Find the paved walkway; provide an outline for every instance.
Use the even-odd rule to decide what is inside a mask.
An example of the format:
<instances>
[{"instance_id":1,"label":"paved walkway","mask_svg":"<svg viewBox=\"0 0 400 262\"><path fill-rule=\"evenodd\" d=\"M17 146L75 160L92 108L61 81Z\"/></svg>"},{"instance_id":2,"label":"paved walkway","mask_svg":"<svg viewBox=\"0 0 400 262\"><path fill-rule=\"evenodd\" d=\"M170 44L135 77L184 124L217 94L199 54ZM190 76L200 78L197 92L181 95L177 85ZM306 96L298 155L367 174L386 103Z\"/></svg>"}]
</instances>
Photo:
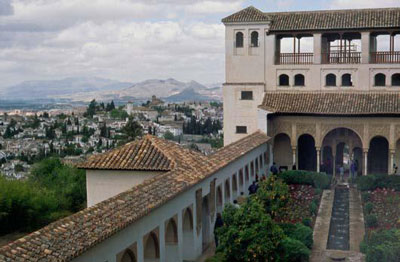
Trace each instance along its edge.
<instances>
[{"instance_id":1,"label":"paved walkway","mask_svg":"<svg viewBox=\"0 0 400 262\"><path fill-rule=\"evenodd\" d=\"M310 261L315 262L341 261L356 262L361 262L365 261L364 256L359 250L359 246L365 234L363 212L360 194L356 188L350 188L349 202L350 216L350 251L332 250L326 250L328 238L330 222L334 197L334 190L324 190L314 229L314 243ZM345 182L340 185L349 185Z\"/></svg>"}]
</instances>

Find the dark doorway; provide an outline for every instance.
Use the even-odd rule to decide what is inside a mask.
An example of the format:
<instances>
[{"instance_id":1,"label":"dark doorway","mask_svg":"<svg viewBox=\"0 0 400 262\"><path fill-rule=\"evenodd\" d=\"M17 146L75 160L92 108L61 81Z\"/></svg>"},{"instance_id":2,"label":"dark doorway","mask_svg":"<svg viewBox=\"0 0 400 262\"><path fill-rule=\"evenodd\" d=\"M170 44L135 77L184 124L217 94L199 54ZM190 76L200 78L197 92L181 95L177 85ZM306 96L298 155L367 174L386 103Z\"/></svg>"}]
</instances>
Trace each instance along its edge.
<instances>
[{"instance_id":1,"label":"dark doorway","mask_svg":"<svg viewBox=\"0 0 400 262\"><path fill-rule=\"evenodd\" d=\"M315 171L316 171L316 154L315 143L314 139L311 135L305 134L301 136L300 136L298 140L298 161L299 161L298 165L300 170Z\"/></svg>"},{"instance_id":2,"label":"dark doorway","mask_svg":"<svg viewBox=\"0 0 400 262\"><path fill-rule=\"evenodd\" d=\"M368 173L371 174L387 174L388 172L388 159L389 145L387 140L383 137L377 136L379 137L375 137L370 141L370 145L368 155Z\"/></svg>"}]
</instances>

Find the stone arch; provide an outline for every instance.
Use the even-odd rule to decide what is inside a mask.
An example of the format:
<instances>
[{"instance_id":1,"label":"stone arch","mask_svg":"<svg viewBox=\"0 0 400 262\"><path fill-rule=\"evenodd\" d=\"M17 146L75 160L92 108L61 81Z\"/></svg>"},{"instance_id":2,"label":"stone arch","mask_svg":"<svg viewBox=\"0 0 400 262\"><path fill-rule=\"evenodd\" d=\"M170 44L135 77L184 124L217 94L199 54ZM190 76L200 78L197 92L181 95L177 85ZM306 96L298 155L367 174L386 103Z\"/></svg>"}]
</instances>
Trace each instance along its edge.
<instances>
[{"instance_id":1,"label":"stone arch","mask_svg":"<svg viewBox=\"0 0 400 262\"><path fill-rule=\"evenodd\" d=\"M329 87L333 87L337 86L336 79L336 75L332 73L330 73L325 76L325 86Z\"/></svg>"},{"instance_id":2,"label":"stone arch","mask_svg":"<svg viewBox=\"0 0 400 262\"><path fill-rule=\"evenodd\" d=\"M250 180L249 175L249 167L247 164L245 167L245 183L248 184Z\"/></svg>"},{"instance_id":3,"label":"stone arch","mask_svg":"<svg viewBox=\"0 0 400 262\"><path fill-rule=\"evenodd\" d=\"M217 188L217 212L221 212L223 207L223 198L221 186L220 184Z\"/></svg>"},{"instance_id":4,"label":"stone arch","mask_svg":"<svg viewBox=\"0 0 400 262\"><path fill-rule=\"evenodd\" d=\"M123 254L121 259L120 262L135 262L137 261L136 258L135 254L129 249L126 249Z\"/></svg>"},{"instance_id":5,"label":"stone arch","mask_svg":"<svg viewBox=\"0 0 400 262\"><path fill-rule=\"evenodd\" d=\"M374 136L370 141L369 145L368 158L368 173L371 174L388 174L389 162L389 143L387 139L385 137L381 136Z\"/></svg>"},{"instance_id":6,"label":"stone arch","mask_svg":"<svg viewBox=\"0 0 400 262\"><path fill-rule=\"evenodd\" d=\"M305 86L305 78L303 74L296 74L294 77L294 86Z\"/></svg>"},{"instance_id":7,"label":"stone arch","mask_svg":"<svg viewBox=\"0 0 400 262\"><path fill-rule=\"evenodd\" d=\"M361 143L360 147L365 148L365 144L363 139L361 138L364 137L360 134L360 130L356 130L354 127L343 125L344 126L339 126L326 130L326 132L321 133L321 140L320 145L323 146L324 141L327 136L331 133L336 130L342 129L346 129L351 131L355 134L356 134L359 139L360 139Z\"/></svg>"},{"instance_id":8,"label":"stone arch","mask_svg":"<svg viewBox=\"0 0 400 262\"><path fill-rule=\"evenodd\" d=\"M174 218L170 218L172 219L169 219L166 225L165 236L165 254L166 262L173 262L179 260L178 238L177 225Z\"/></svg>"},{"instance_id":9,"label":"stone arch","mask_svg":"<svg viewBox=\"0 0 400 262\"><path fill-rule=\"evenodd\" d=\"M400 86L400 75L399 73L395 73L394 75L393 73L391 80L392 80L391 85L394 86Z\"/></svg>"},{"instance_id":10,"label":"stone arch","mask_svg":"<svg viewBox=\"0 0 400 262\"><path fill-rule=\"evenodd\" d=\"M192 211L190 207L189 207L184 210L183 217L183 226L182 224L183 233L182 238L183 236L183 246L182 250L183 260L194 260L195 258L193 254L194 252L194 235L193 229L194 231L193 220L193 216Z\"/></svg>"},{"instance_id":11,"label":"stone arch","mask_svg":"<svg viewBox=\"0 0 400 262\"><path fill-rule=\"evenodd\" d=\"M341 79L342 81L341 80L341 85L345 87L349 87L353 86L352 77L352 75L348 73L346 73L342 75Z\"/></svg>"},{"instance_id":12,"label":"stone arch","mask_svg":"<svg viewBox=\"0 0 400 262\"><path fill-rule=\"evenodd\" d=\"M224 189L225 193L224 191L225 195L225 204L229 203L230 201L230 182L228 178L225 182L225 191Z\"/></svg>"},{"instance_id":13,"label":"stone arch","mask_svg":"<svg viewBox=\"0 0 400 262\"><path fill-rule=\"evenodd\" d=\"M259 169L259 167L258 156L255 160L255 169L257 173Z\"/></svg>"},{"instance_id":14,"label":"stone arch","mask_svg":"<svg viewBox=\"0 0 400 262\"><path fill-rule=\"evenodd\" d=\"M234 199L238 194L238 191L237 178L236 174L233 174L232 179L232 191Z\"/></svg>"},{"instance_id":15,"label":"stone arch","mask_svg":"<svg viewBox=\"0 0 400 262\"><path fill-rule=\"evenodd\" d=\"M315 145L315 140L313 136L309 134L302 134L298 139L298 164L299 170L316 171L317 167L317 155Z\"/></svg>"},{"instance_id":16,"label":"stone arch","mask_svg":"<svg viewBox=\"0 0 400 262\"><path fill-rule=\"evenodd\" d=\"M201 219L202 225L202 248L204 252L208 247L210 242L210 216L209 201L209 197L207 196L203 198L202 205L202 221ZM221 193L221 198L222 196L222 191Z\"/></svg>"},{"instance_id":17,"label":"stone arch","mask_svg":"<svg viewBox=\"0 0 400 262\"><path fill-rule=\"evenodd\" d=\"M160 257L159 242L156 233L152 232L147 236L147 238L144 245L144 261L147 262L152 262L159 261Z\"/></svg>"},{"instance_id":18,"label":"stone arch","mask_svg":"<svg viewBox=\"0 0 400 262\"><path fill-rule=\"evenodd\" d=\"M279 133L281 134L277 134L274 138L274 142L273 151L274 161L278 167L279 168L280 167L289 169L290 166L293 165L292 161L292 152L291 141L290 136L285 133Z\"/></svg>"}]
</instances>

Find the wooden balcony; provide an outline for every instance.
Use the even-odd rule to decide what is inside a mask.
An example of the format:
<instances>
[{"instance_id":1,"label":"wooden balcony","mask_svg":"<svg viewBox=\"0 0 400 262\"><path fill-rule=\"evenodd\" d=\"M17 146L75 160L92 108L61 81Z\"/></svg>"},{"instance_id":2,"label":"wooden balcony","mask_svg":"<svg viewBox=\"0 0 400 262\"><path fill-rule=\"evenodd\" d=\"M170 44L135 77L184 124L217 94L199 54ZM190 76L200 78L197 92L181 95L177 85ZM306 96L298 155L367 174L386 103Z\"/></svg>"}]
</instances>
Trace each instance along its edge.
<instances>
[{"instance_id":1,"label":"wooden balcony","mask_svg":"<svg viewBox=\"0 0 400 262\"><path fill-rule=\"evenodd\" d=\"M371 52L371 63L379 64L394 63L400 63L400 51L391 51L393 52L388 51L386 52Z\"/></svg>"},{"instance_id":2,"label":"wooden balcony","mask_svg":"<svg viewBox=\"0 0 400 262\"><path fill-rule=\"evenodd\" d=\"M277 59L276 64L282 64L280 65L289 64L313 64L313 53L281 53L277 55Z\"/></svg>"},{"instance_id":3,"label":"wooden balcony","mask_svg":"<svg viewBox=\"0 0 400 262\"><path fill-rule=\"evenodd\" d=\"M323 53L322 56L322 63L325 64L357 64L361 63L361 52L332 52L328 53Z\"/></svg>"}]
</instances>

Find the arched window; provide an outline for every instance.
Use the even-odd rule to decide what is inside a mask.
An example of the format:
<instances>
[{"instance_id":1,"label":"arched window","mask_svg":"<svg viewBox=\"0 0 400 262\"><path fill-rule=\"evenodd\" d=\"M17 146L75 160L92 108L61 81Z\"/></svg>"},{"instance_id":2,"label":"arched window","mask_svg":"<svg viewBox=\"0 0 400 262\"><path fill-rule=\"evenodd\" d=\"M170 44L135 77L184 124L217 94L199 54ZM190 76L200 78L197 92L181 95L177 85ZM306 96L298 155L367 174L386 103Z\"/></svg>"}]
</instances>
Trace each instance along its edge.
<instances>
[{"instance_id":1,"label":"arched window","mask_svg":"<svg viewBox=\"0 0 400 262\"><path fill-rule=\"evenodd\" d=\"M342 77L342 86L353 86L352 79L352 78L351 74L343 74Z\"/></svg>"},{"instance_id":2,"label":"arched window","mask_svg":"<svg viewBox=\"0 0 400 262\"><path fill-rule=\"evenodd\" d=\"M257 47L259 46L259 42L258 41L259 35L257 31L253 31L251 34L251 47Z\"/></svg>"},{"instance_id":3,"label":"arched window","mask_svg":"<svg viewBox=\"0 0 400 262\"><path fill-rule=\"evenodd\" d=\"M178 240L177 227L174 219L170 219L168 222L166 227L165 238L166 243L171 244L177 244L178 242Z\"/></svg>"},{"instance_id":4,"label":"arched window","mask_svg":"<svg viewBox=\"0 0 400 262\"><path fill-rule=\"evenodd\" d=\"M294 83L295 81L294 85L297 86L305 86L305 79L304 75L300 74L296 74L294 80L295 80Z\"/></svg>"},{"instance_id":5,"label":"arched window","mask_svg":"<svg viewBox=\"0 0 400 262\"><path fill-rule=\"evenodd\" d=\"M121 262L136 262L136 260L135 256L131 250L127 249L124 253L121 259Z\"/></svg>"},{"instance_id":6,"label":"arched window","mask_svg":"<svg viewBox=\"0 0 400 262\"><path fill-rule=\"evenodd\" d=\"M289 86L289 76L285 74L283 74L279 76L279 86Z\"/></svg>"},{"instance_id":7,"label":"arched window","mask_svg":"<svg viewBox=\"0 0 400 262\"><path fill-rule=\"evenodd\" d=\"M326 74L326 86L336 86L336 75L332 74L328 74L327 76Z\"/></svg>"},{"instance_id":8,"label":"arched window","mask_svg":"<svg viewBox=\"0 0 400 262\"><path fill-rule=\"evenodd\" d=\"M145 262L152 261L158 261L159 257L159 244L157 236L154 232L151 232L148 237L147 240L144 245L144 260Z\"/></svg>"},{"instance_id":9,"label":"arched window","mask_svg":"<svg viewBox=\"0 0 400 262\"><path fill-rule=\"evenodd\" d=\"M236 35L236 43L235 41L236 45L235 44L236 48L242 48L243 46L243 44L244 40L243 42L244 37L242 32L237 32Z\"/></svg>"},{"instance_id":10,"label":"arched window","mask_svg":"<svg viewBox=\"0 0 400 262\"><path fill-rule=\"evenodd\" d=\"M374 85L377 86L386 86L386 76L384 74L380 73L379 73L375 75L374 80Z\"/></svg>"},{"instance_id":11,"label":"arched window","mask_svg":"<svg viewBox=\"0 0 400 262\"><path fill-rule=\"evenodd\" d=\"M394 74L392 76L392 86L400 86L400 74L398 73Z\"/></svg>"}]
</instances>

